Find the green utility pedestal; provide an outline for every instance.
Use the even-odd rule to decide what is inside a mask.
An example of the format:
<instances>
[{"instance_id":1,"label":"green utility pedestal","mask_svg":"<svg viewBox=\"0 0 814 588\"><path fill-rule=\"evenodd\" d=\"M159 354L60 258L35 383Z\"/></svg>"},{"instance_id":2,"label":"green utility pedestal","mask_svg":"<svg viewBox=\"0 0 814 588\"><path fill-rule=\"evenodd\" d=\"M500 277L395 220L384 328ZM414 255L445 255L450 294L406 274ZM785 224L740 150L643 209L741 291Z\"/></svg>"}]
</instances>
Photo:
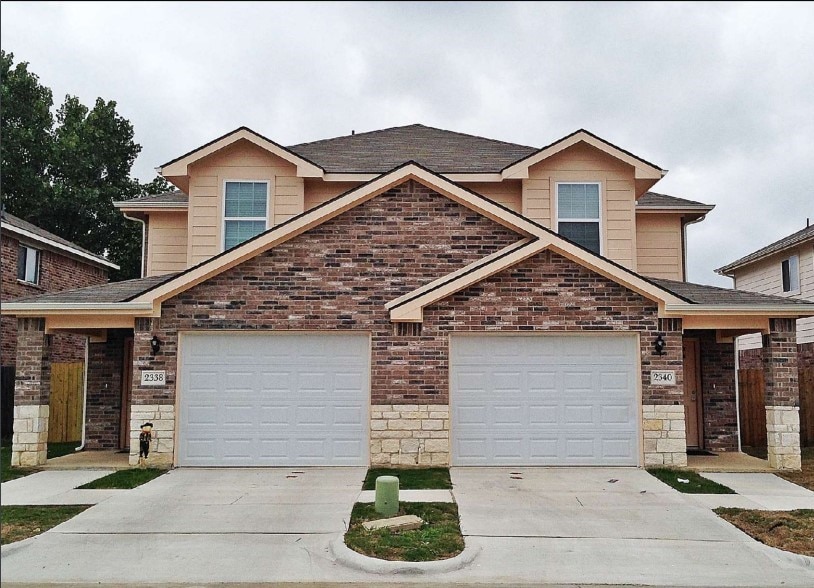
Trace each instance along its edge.
<instances>
[{"instance_id":1,"label":"green utility pedestal","mask_svg":"<svg viewBox=\"0 0 814 588\"><path fill-rule=\"evenodd\" d=\"M398 512L399 506L399 481L398 477L392 476L380 476L376 478L375 489L375 511L385 517L389 517L393 516Z\"/></svg>"}]
</instances>

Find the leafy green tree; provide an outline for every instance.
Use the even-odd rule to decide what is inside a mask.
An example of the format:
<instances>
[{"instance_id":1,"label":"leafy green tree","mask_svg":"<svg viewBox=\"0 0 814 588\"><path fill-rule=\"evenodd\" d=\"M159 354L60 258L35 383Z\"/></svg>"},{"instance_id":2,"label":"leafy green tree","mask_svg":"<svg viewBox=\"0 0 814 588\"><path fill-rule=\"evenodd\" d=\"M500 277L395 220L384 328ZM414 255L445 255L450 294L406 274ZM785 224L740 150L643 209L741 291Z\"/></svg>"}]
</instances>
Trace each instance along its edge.
<instances>
[{"instance_id":1,"label":"leafy green tree","mask_svg":"<svg viewBox=\"0 0 814 588\"><path fill-rule=\"evenodd\" d=\"M36 214L43 210L49 186L45 175L50 158L51 134L54 122L51 113L53 102L51 90L40 84L38 77L28 70L28 64L22 61L13 67L14 54L0 50L0 109L2 113L0 124L0 184L3 202L10 211L19 211L30 207Z\"/></svg>"},{"instance_id":2,"label":"leafy green tree","mask_svg":"<svg viewBox=\"0 0 814 588\"><path fill-rule=\"evenodd\" d=\"M142 148L135 142L132 124L116 112L116 102L98 98L91 109L72 96L67 96L53 118L50 110L53 104L51 91L40 84L36 75L28 71L28 63L19 63L13 67L13 54L2 52L2 185L3 203L10 212L98 254L105 255L122 268L110 274L112 281L140 277L142 227L124 218L112 202L170 189L163 177L143 185L130 176L133 163Z\"/></svg>"}]
</instances>

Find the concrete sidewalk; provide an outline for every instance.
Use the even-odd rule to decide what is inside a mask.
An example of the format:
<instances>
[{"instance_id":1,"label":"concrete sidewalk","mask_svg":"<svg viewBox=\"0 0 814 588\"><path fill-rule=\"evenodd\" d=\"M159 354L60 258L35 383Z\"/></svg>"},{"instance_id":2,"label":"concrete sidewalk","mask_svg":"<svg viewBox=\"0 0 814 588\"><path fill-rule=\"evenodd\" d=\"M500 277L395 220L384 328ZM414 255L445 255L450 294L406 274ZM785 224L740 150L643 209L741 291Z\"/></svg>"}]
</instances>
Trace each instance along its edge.
<instances>
[{"instance_id":1,"label":"concrete sidewalk","mask_svg":"<svg viewBox=\"0 0 814 588\"><path fill-rule=\"evenodd\" d=\"M43 471L2 483L0 487L0 504L4 505L80 505L95 504L127 491L119 490L78 490L77 487L107 475L116 470L110 469L96 469L92 470L63 470Z\"/></svg>"},{"instance_id":2,"label":"concrete sidewalk","mask_svg":"<svg viewBox=\"0 0 814 588\"><path fill-rule=\"evenodd\" d=\"M694 500L710 508L725 507L731 507L762 510L781 510L814 509L814 492L769 473L712 473L702 472L702 476L719 483L732 489L736 494L724 494L692 495Z\"/></svg>"}]
</instances>

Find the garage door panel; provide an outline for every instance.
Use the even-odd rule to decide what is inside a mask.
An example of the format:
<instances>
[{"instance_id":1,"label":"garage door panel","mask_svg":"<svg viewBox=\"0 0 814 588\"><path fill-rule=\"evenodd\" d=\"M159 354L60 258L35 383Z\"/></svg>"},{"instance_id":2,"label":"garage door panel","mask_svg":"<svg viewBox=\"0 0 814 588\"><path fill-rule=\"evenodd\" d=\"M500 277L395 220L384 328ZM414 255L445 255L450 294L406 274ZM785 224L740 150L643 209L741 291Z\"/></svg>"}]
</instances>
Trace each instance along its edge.
<instances>
[{"instance_id":1,"label":"garage door panel","mask_svg":"<svg viewBox=\"0 0 814 588\"><path fill-rule=\"evenodd\" d=\"M367 465L367 418L369 402L369 338L365 335L282 334L256 335L218 333L182 336L182 348L178 461L179 465L217 466L267 465Z\"/></svg>"},{"instance_id":2,"label":"garage door panel","mask_svg":"<svg viewBox=\"0 0 814 588\"><path fill-rule=\"evenodd\" d=\"M468 336L452 336L450 366L453 464L461 465L637 465L639 460L639 428L637 404L637 341L633 336Z\"/></svg>"}]
</instances>

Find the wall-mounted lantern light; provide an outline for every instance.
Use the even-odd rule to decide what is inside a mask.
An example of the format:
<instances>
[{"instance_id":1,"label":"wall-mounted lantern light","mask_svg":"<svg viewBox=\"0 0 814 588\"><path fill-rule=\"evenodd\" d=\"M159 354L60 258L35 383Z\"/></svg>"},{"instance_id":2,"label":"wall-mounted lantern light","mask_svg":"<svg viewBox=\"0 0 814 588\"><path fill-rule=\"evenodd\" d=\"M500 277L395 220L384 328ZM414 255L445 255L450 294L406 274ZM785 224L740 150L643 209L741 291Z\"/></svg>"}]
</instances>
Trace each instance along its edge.
<instances>
[{"instance_id":1,"label":"wall-mounted lantern light","mask_svg":"<svg viewBox=\"0 0 814 588\"><path fill-rule=\"evenodd\" d=\"M654 350L656 355L664 355L664 350L666 345L666 341L661 333L659 333L653 344Z\"/></svg>"},{"instance_id":2,"label":"wall-mounted lantern light","mask_svg":"<svg viewBox=\"0 0 814 588\"><path fill-rule=\"evenodd\" d=\"M150 341L150 345L153 355L157 354L160 350L161 344L161 342L158 337L154 335Z\"/></svg>"}]
</instances>

